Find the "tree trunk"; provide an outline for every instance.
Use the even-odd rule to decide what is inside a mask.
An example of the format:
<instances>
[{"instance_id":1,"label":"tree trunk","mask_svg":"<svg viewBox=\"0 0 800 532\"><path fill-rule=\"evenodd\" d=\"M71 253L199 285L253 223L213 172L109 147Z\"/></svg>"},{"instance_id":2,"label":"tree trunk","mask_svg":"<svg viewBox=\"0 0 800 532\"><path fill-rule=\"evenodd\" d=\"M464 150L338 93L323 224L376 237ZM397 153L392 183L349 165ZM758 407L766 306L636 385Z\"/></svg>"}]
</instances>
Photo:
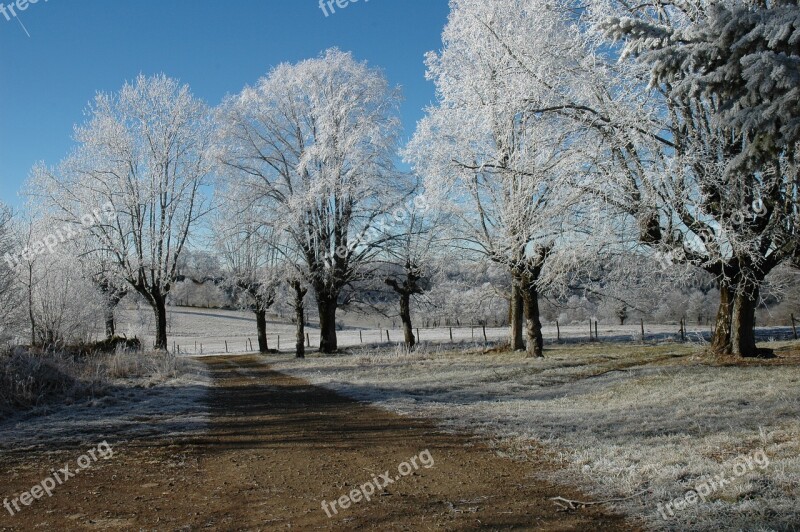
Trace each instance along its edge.
<instances>
[{"instance_id":1,"label":"tree trunk","mask_svg":"<svg viewBox=\"0 0 800 532\"><path fill-rule=\"evenodd\" d=\"M162 294L152 295L152 303L156 320L156 339L154 349L161 351L166 351L168 346L167 331L167 322L166 299Z\"/></svg>"},{"instance_id":2,"label":"tree trunk","mask_svg":"<svg viewBox=\"0 0 800 532\"><path fill-rule=\"evenodd\" d=\"M305 334L304 330L305 322L305 317L304 298L308 290L301 285L299 281L294 281L291 284L295 292L294 303L294 307L296 319L296 358L305 358Z\"/></svg>"},{"instance_id":3,"label":"tree trunk","mask_svg":"<svg viewBox=\"0 0 800 532\"><path fill-rule=\"evenodd\" d=\"M104 294L106 299L105 316L105 328L107 340L113 339L116 333L115 310L124 297L127 295L127 291L115 287L108 281L104 279L99 281L95 281L100 291Z\"/></svg>"},{"instance_id":4,"label":"tree trunk","mask_svg":"<svg viewBox=\"0 0 800 532\"><path fill-rule=\"evenodd\" d=\"M522 287L523 304L525 313L525 328L527 344L526 347L526 353L528 357L532 357L539 358L543 357L543 340L538 299L538 292L535 285L532 284Z\"/></svg>"},{"instance_id":5,"label":"tree trunk","mask_svg":"<svg viewBox=\"0 0 800 532\"><path fill-rule=\"evenodd\" d=\"M320 325L320 352L328 354L336 352L337 348L336 315L337 305L337 298L333 297L323 298L318 296L318 305Z\"/></svg>"},{"instance_id":6,"label":"tree trunk","mask_svg":"<svg viewBox=\"0 0 800 532\"><path fill-rule=\"evenodd\" d=\"M757 288L749 292L740 292L735 295L731 320L730 346L732 355L744 357L756 357L759 353L756 344L754 329L755 323L755 312L758 301L759 290Z\"/></svg>"},{"instance_id":7,"label":"tree trunk","mask_svg":"<svg viewBox=\"0 0 800 532\"><path fill-rule=\"evenodd\" d=\"M254 311L256 316L257 326L257 335L259 348L259 352L262 354L268 353L267 328L266 313L267 311L259 306Z\"/></svg>"},{"instance_id":8,"label":"tree trunk","mask_svg":"<svg viewBox=\"0 0 800 532\"><path fill-rule=\"evenodd\" d=\"M31 331L31 348L36 347L36 322L34 310L33 297L33 266L29 264L28 271L28 316L30 321Z\"/></svg>"},{"instance_id":9,"label":"tree trunk","mask_svg":"<svg viewBox=\"0 0 800 532\"><path fill-rule=\"evenodd\" d=\"M105 330L107 339L112 339L115 335L115 318L114 307L107 305L105 312Z\"/></svg>"},{"instance_id":10,"label":"tree trunk","mask_svg":"<svg viewBox=\"0 0 800 532\"><path fill-rule=\"evenodd\" d=\"M400 315L403 326L404 334L405 347L410 350L414 348L416 341L416 339L413 333L410 309L410 294L406 293L400 294Z\"/></svg>"},{"instance_id":11,"label":"tree trunk","mask_svg":"<svg viewBox=\"0 0 800 532\"><path fill-rule=\"evenodd\" d=\"M521 351L525 349L525 345L523 339L523 324L524 320L523 303L523 296L519 285L515 280L512 284L511 296L509 303L510 339L510 347L512 351Z\"/></svg>"},{"instance_id":12,"label":"tree trunk","mask_svg":"<svg viewBox=\"0 0 800 532\"><path fill-rule=\"evenodd\" d=\"M716 319L715 331L712 340L712 351L717 354L731 354L731 322L733 313L734 291L728 283L720 283L720 302Z\"/></svg>"},{"instance_id":13,"label":"tree trunk","mask_svg":"<svg viewBox=\"0 0 800 532\"><path fill-rule=\"evenodd\" d=\"M755 311L758 303L760 288L757 282L749 281L741 281L738 286L725 283L720 286L720 306L716 321L716 329L712 343L712 349L717 354L744 357L754 357L760 354L756 344L754 329L755 323Z\"/></svg>"}]
</instances>

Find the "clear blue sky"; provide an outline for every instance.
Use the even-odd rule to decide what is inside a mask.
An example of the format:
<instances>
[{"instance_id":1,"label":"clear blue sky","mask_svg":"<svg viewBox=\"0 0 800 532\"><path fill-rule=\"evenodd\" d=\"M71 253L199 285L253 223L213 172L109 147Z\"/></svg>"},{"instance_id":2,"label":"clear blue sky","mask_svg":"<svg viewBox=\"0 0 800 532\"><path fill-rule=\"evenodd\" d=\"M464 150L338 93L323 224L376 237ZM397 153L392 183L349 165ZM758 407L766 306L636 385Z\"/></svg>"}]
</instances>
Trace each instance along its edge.
<instances>
[{"instance_id":1,"label":"clear blue sky","mask_svg":"<svg viewBox=\"0 0 800 532\"><path fill-rule=\"evenodd\" d=\"M13 205L21 204L17 194L35 161L57 164L71 149L73 124L83 122L86 106L97 91L113 92L140 73L148 75L162 72L190 85L195 95L216 106L226 94L238 92L247 84L252 84L278 63L313 57L332 45L354 53L355 57L383 69L392 84L402 86L405 99L402 110L406 138L411 135L424 107L434 100L434 88L424 77L424 52L441 48L440 36L448 14L448 0L360 0L326 17L315 0L39 0L10 22L0 13L0 200ZM0 0L7 7L12 0Z\"/></svg>"}]
</instances>

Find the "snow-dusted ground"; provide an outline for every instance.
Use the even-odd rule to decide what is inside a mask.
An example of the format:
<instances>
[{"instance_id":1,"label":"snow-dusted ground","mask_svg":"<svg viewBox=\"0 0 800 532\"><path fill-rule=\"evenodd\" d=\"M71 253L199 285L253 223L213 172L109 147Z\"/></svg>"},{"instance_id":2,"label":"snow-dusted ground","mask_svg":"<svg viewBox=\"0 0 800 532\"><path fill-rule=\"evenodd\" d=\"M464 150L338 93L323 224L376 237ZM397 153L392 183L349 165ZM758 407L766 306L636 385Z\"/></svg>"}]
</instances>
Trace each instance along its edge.
<instances>
[{"instance_id":1,"label":"snow-dusted ground","mask_svg":"<svg viewBox=\"0 0 800 532\"><path fill-rule=\"evenodd\" d=\"M530 442L543 442L556 451L552 458L564 464L560 479L584 486L598 500L630 496L647 489L648 493L617 504L623 512L643 518L649 528L671 530L793 530L800 524L800 373L797 366L768 366L728 367L710 366L694 355L696 347L669 343L654 347L602 344L557 346L547 351L545 360L531 360L514 353L449 352L440 346L429 346L417 353L405 354L399 349L366 349L345 356L325 357L314 355L302 362L283 355L268 359L276 369L399 413L434 418L446 429L475 432L500 441L497 449L523 456L540 448ZM696 504L689 504L665 521L657 507L683 495L708 477L723 474L734 479ZM739 478L737 467L748 459L755 465ZM756 460L764 450L770 464L762 469Z\"/></svg>"},{"instance_id":2,"label":"snow-dusted ground","mask_svg":"<svg viewBox=\"0 0 800 532\"><path fill-rule=\"evenodd\" d=\"M244 311L231 311L215 309L199 309L183 307L171 307L168 311L169 342L171 348L180 349L181 354L218 354L227 352L234 353L252 352L250 345L257 349L256 323L253 313ZM387 343L386 328L360 328L348 325L350 321L357 326L357 320L345 320L345 328L337 333L340 348L360 347L366 345L392 344L402 341L403 336L402 329L389 327L389 339ZM432 343L450 343L450 332L452 328L453 342L468 345L483 341L482 327L455 327L417 328L421 341ZM137 337L144 340L144 345L153 341L154 331L152 313L147 311L121 310L117 314L119 323L118 331L130 338ZM270 348L288 352L294 349L295 328L292 324L274 317L268 323L268 341ZM599 325L598 332L601 340L631 341L641 339L641 327L639 322L623 326ZM677 338L679 334L679 325L645 325L645 335L648 341L669 338ZM589 326L588 322L584 325L560 326L561 338L581 342L588 340ZM787 338L792 331L787 327L759 330L759 337L765 340L772 338ZM505 340L508 334L508 327L486 327L486 336L489 342ZM708 327L697 327L689 326L687 336L690 341L701 341L710 334ZM558 334L555 324L544 324L543 331L546 341L554 342ZM319 329L309 325L306 329L312 347L319 346Z\"/></svg>"},{"instance_id":3,"label":"snow-dusted ground","mask_svg":"<svg viewBox=\"0 0 800 532\"><path fill-rule=\"evenodd\" d=\"M112 445L136 438L151 438L168 439L181 435L203 432L208 427L209 414L205 399L212 382L203 363L185 359L181 364L182 370L178 376L160 383L150 380L114 379L103 397L87 399L70 404L51 406L8 419L0 423L0 457L4 451L46 450L91 445L106 440Z\"/></svg>"}]
</instances>

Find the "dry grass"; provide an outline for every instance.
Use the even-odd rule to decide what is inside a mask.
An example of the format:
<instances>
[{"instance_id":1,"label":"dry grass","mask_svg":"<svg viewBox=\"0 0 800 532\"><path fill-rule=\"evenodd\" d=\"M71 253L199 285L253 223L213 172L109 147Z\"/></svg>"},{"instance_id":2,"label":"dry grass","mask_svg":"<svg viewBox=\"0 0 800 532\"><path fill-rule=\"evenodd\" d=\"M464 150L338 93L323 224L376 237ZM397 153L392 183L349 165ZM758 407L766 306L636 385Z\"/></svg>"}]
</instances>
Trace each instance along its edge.
<instances>
[{"instance_id":1,"label":"dry grass","mask_svg":"<svg viewBox=\"0 0 800 532\"><path fill-rule=\"evenodd\" d=\"M40 353L18 348L14 352L0 355L0 420L17 413L57 402L69 404L82 399L106 396L112 388L123 384L150 387L178 376L184 369L185 361L168 354L119 351L113 354L79 357L61 352L50 352Z\"/></svg>"},{"instance_id":2,"label":"dry grass","mask_svg":"<svg viewBox=\"0 0 800 532\"><path fill-rule=\"evenodd\" d=\"M558 479L581 485L599 500L628 497L646 489L646 495L617 503L618 509L641 519L648 528L664 530L793 530L800 521L800 381L800 350L797 343L770 343L780 357L772 360L716 360L703 353L700 345L668 343L658 345L598 344L555 346L547 350L545 360L525 359L521 353L469 351L457 352L423 349L418 354L389 350L367 350L340 357L312 357L302 362L282 358L275 367L362 400L367 400L398 412L436 418L448 429L476 431L499 442L499 449L518 458L544 450L562 465ZM656 507L683 495L707 477L731 473L738 457L750 457L762 449L770 459L768 468L756 468L713 493L703 502L683 508L667 521L660 517Z\"/></svg>"}]
</instances>

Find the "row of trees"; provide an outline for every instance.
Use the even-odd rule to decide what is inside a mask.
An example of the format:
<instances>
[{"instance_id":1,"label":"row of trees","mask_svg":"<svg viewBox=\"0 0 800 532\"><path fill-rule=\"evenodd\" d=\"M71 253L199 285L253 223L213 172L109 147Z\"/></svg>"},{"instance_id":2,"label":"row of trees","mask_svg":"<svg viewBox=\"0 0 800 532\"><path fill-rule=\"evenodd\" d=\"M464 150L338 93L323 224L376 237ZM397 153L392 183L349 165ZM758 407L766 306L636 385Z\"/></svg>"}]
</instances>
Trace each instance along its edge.
<instances>
[{"instance_id":1,"label":"row of trees","mask_svg":"<svg viewBox=\"0 0 800 532\"><path fill-rule=\"evenodd\" d=\"M721 291L713 346L718 353L748 356L757 354L752 322L765 279L772 270L800 264L798 155L798 4L790 1L736 0L724 4L702 0L658 1L634 5L622 0L453 0L441 51L427 57L428 75L437 87L437 103L429 108L410 142L399 150L398 89L390 87L382 73L336 49L300 63L281 65L213 110L193 96L188 88L164 76L140 77L115 94L97 95L86 123L76 128L77 148L55 168L35 167L28 188L39 228L63 224L83 229L69 244L70 253L111 310L106 330L113 335L113 306L128 292L138 293L154 309L157 348L167 348L167 299L177 281L213 282L244 294L256 317L261 350L266 350L266 315L281 287L289 287L298 325L297 350L302 355L306 292L317 304L323 353L337 351L336 314L340 305L368 301L380 284L396 293L407 346L414 346L411 303L429 290L435 265L470 256L500 267L508 281L511 347L542 357L540 295L566 298L580 290L598 295L628 278L681 278L703 270ZM220 257L220 272L188 271L182 261L188 249L204 244ZM112 205L115 215L86 227L81 220L100 205ZM21 267L14 273L32 298L35 281L30 258L27 279ZM396 169L398 151L414 168L413 175ZM621 320L635 302L616 297Z\"/></svg>"},{"instance_id":2,"label":"row of trees","mask_svg":"<svg viewBox=\"0 0 800 532\"><path fill-rule=\"evenodd\" d=\"M435 81L440 99L420 125L407 153L433 190L439 189L442 206L451 196L469 243L509 269L525 310L529 354L541 355L541 335L536 302L538 292L584 280L574 272L585 254L618 253L633 248L675 264L705 270L717 281L721 296L713 345L718 353L755 356L754 314L766 275L782 264L800 264L798 154L799 8L796 1L737 0L726 3L691 0L632 3L622 0L493 0L454 0L442 51L428 56L429 77ZM520 346L518 335L511 333L514 347Z\"/></svg>"},{"instance_id":3,"label":"row of trees","mask_svg":"<svg viewBox=\"0 0 800 532\"><path fill-rule=\"evenodd\" d=\"M260 349L266 352L267 314L281 282L291 286L298 325L297 349L302 356L305 295L310 289L318 306L323 352L337 351L336 314L345 287L385 274L387 283L399 282L391 266L397 258L404 279L396 285L410 332L409 298L423 283L417 261L421 238L426 238L425 209L415 200L419 182L396 169L399 91L390 87L381 73L337 50L330 50L316 59L276 67L268 76L212 109L194 97L186 86L164 76L139 77L116 94L98 94L90 108L88 122L76 128L77 149L55 167L35 166L27 190L39 233L61 224L79 234L63 246L106 300L109 311L107 334L114 333L113 308L127 293L137 293L153 308L156 328L155 348L167 349L167 299L178 280L220 284L242 293L256 316ZM183 259L190 247L207 246L217 254L223 267L219 273L188 267ZM100 205L112 205L114 216L85 227L82 217ZM32 331L51 329L31 318ZM25 253L31 263L45 259L36 253Z\"/></svg>"}]
</instances>

